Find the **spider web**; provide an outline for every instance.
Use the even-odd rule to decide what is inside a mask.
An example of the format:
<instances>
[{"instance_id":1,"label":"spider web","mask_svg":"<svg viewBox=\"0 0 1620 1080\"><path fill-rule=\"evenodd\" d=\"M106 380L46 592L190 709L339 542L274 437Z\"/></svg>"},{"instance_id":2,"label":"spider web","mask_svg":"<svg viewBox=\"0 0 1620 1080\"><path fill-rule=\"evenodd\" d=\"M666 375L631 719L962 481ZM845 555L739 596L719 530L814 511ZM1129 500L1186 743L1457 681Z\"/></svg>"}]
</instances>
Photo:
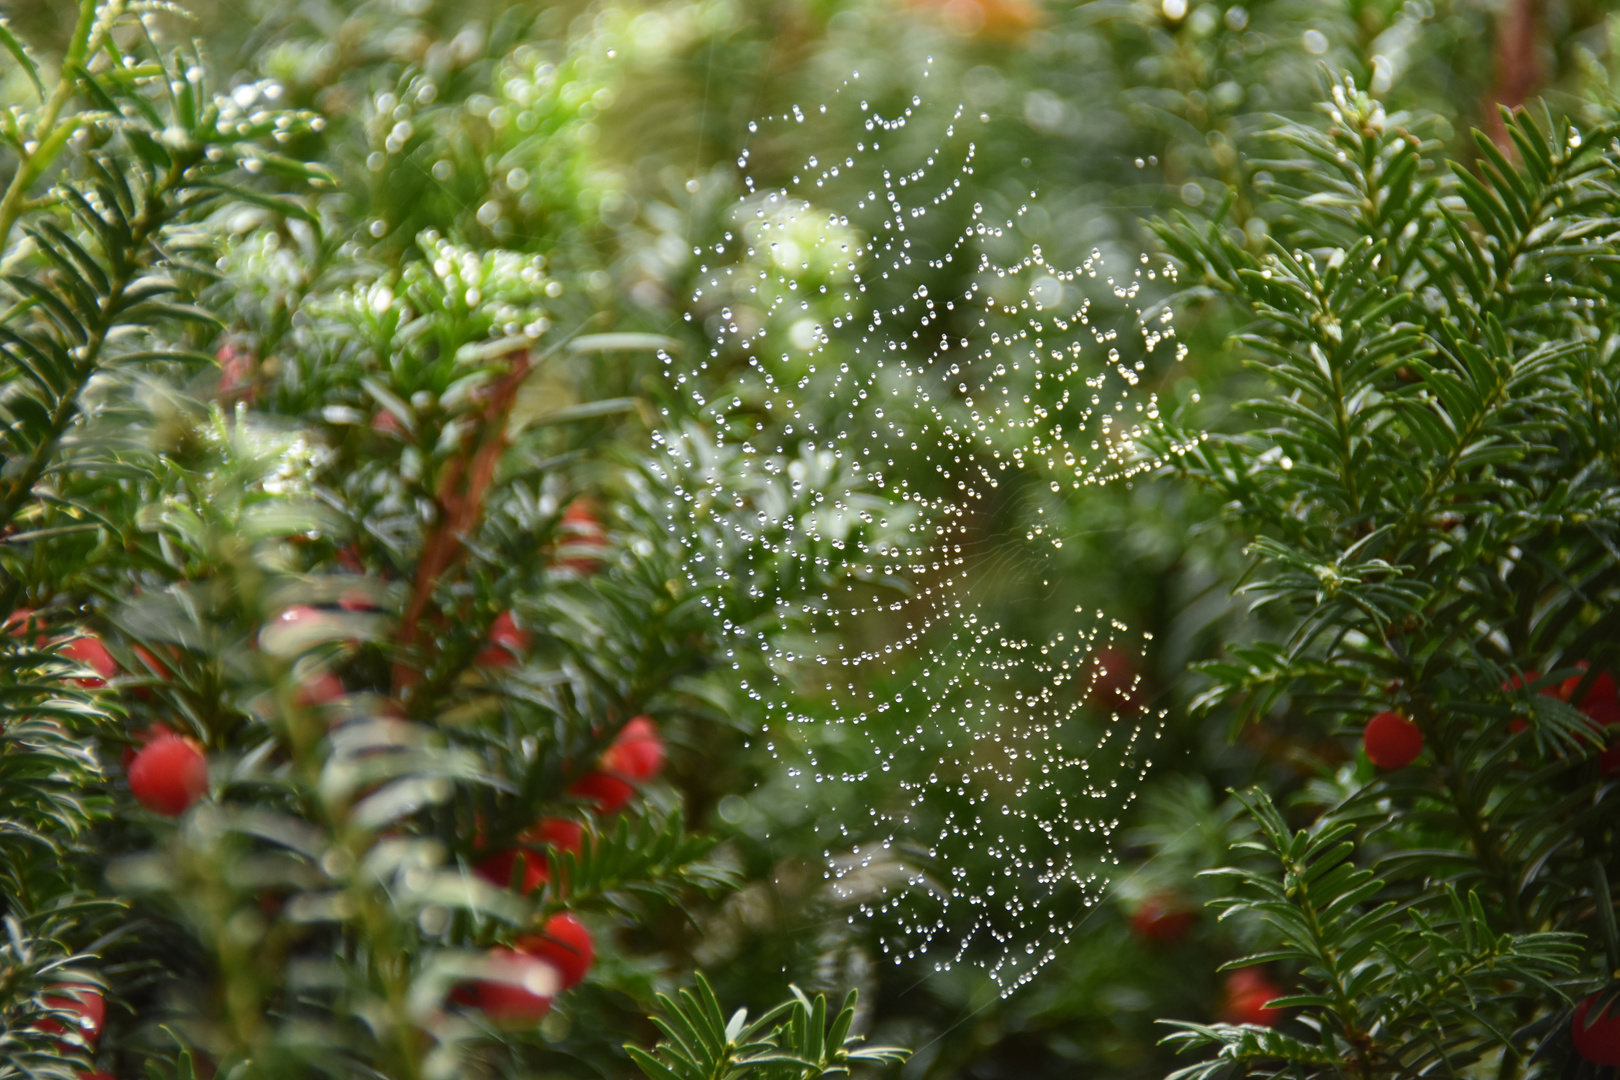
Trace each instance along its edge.
<instances>
[{"instance_id":1,"label":"spider web","mask_svg":"<svg viewBox=\"0 0 1620 1080\"><path fill-rule=\"evenodd\" d=\"M1145 257L1114 273L1097 250L1075 267L1058 266L1018 227L1037 195L991 190L977 181L974 131L990 118L916 93L879 108L854 74L824 103L756 120L738 164L742 188L722 241L705 250L692 306L713 344L695 363L663 355L670 380L702 422L657 436L674 490L669 527L688 544L690 585L718 571L777 617L726 626L771 663L770 685L744 687L764 707L766 742L808 804L843 808L820 821L830 901L873 929L882 951L897 963L980 964L1007 994L1052 959L1108 885L1115 835L1147 772L1166 714L1145 705L1136 674L1146 637L1099 610L1050 611L1052 563L1064 540L1044 505L1129 479L1163 463L1140 444L1159 407L1145 377L1155 349L1183 356L1169 313L1146 305L1144 287L1174 271ZM837 569L820 594L784 599L828 569ZM1035 510L1009 531L1011 500ZM791 146L842 147L792 159ZM778 185L755 182L759 172L792 178Z\"/></svg>"}]
</instances>

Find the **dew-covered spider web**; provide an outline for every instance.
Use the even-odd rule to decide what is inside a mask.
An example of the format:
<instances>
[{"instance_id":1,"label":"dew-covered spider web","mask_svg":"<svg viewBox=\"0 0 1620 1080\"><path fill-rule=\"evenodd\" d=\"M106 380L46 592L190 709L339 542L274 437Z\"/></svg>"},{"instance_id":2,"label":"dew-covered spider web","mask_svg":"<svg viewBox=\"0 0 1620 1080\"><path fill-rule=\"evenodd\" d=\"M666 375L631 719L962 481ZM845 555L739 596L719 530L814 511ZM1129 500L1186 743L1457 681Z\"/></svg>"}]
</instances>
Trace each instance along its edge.
<instances>
[{"instance_id":1,"label":"dew-covered spider web","mask_svg":"<svg viewBox=\"0 0 1620 1080\"><path fill-rule=\"evenodd\" d=\"M737 166L743 189L719 243L697 251L702 268L692 307L712 342L707 356L663 356L670 379L698 419L657 436L676 494L670 525L687 546L689 585L726 579L740 600L724 613L738 653L760 649L770 661L770 683L745 687L767 715L765 736L809 806L821 806L828 894L856 921L865 920L895 963L980 964L1007 993L1051 960L1107 886L1116 832L1144 777L1164 721L1135 685L1145 638L1100 610L1051 610L1053 559L1064 539L1044 507L1125 482L1160 463L1140 441L1159 408L1143 377L1150 360L1183 353L1167 313L1148 307L1146 291L1173 271L1144 257L1114 267L1097 251L1073 267L1055 266L1017 226L1037 193L982 190L974 176L985 117L929 98L926 75L916 95L870 94L854 74L825 102L758 120ZM826 150L792 159L788 147L810 144Z\"/></svg>"}]
</instances>

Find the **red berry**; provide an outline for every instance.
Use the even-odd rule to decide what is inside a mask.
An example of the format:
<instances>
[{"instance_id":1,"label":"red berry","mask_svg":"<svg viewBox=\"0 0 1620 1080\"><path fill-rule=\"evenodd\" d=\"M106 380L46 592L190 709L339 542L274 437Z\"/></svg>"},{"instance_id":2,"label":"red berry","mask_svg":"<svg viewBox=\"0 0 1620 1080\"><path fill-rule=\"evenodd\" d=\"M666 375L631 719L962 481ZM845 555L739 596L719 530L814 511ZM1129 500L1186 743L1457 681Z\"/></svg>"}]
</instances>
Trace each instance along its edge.
<instances>
[{"instance_id":1,"label":"red berry","mask_svg":"<svg viewBox=\"0 0 1620 1080\"><path fill-rule=\"evenodd\" d=\"M510 612L501 612L491 625L488 637L489 645L478 654L476 661L480 666L499 668L511 666L518 662L529 647L531 640L530 634L517 626Z\"/></svg>"},{"instance_id":2,"label":"red berry","mask_svg":"<svg viewBox=\"0 0 1620 1080\"><path fill-rule=\"evenodd\" d=\"M1385 769L1400 769L1412 764L1425 745L1423 735L1416 725L1400 713L1386 711L1377 714L1369 720L1364 732L1363 740L1368 759L1377 767Z\"/></svg>"},{"instance_id":3,"label":"red berry","mask_svg":"<svg viewBox=\"0 0 1620 1080\"><path fill-rule=\"evenodd\" d=\"M545 845L555 849L579 853L584 829L579 823L561 818L547 817L541 819L535 827L523 834L522 839L528 842Z\"/></svg>"},{"instance_id":4,"label":"red berry","mask_svg":"<svg viewBox=\"0 0 1620 1080\"><path fill-rule=\"evenodd\" d=\"M135 737L138 744L143 747L160 736L166 735L173 736L177 734L173 729L161 722L156 722L136 733ZM134 760L138 752L135 746L126 744L121 753L121 758L123 766L127 772Z\"/></svg>"},{"instance_id":5,"label":"red berry","mask_svg":"<svg viewBox=\"0 0 1620 1080\"><path fill-rule=\"evenodd\" d=\"M543 851L510 848L495 853L475 866L475 874L502 888L511 886L515 866L522 862L520 889L526 895L551 880L548 861ZM583 828L577 823L564 819L547 817L542 819L533 827L520 835L519 841L533 848L548 848L579 853Z\"/></svg>"},{"instance_id":6,"label":"red berry","mask_svg":"<svg viewBox=\"0 0 1620 1080\"><path fill-rule=\"evenodd\" d=\"M323 670L302 682L297 691L296 701L299 708L316 708L331 704L344 696L345 690L342 681L329 672Z\"/></svg>"},{"instance_id":7,"label":"red berry","mask_svg":"<svg viewBox=\"0 0 1620 1080\"><path fill-rule=\"evenodd\" d=\"M1272 1026L1282 1018L1283 1010L1267 1007L1268 1002L1283 995L1282 991L1264 972L1257 969L1241 969L1232 973L1227 977L1220 1017L1225 1023Z\"/></svg>"},{"instance_id":8,"label":"red berry","mask_svg":"<svg viewBox=\"0 0 1620 1080\"><path fill-rule=\"evenodd\" d=\"M69 680L82 687L93 688L105 686L107 678L112 678L118 671L118 665L100 638L92 633L73 640L61 648L60 653L96 671L101 677L76 678Z\"/></svg>"},{"instance_id":9,"label":"red berry","mask_svg":"<svg viewBox=\"0 0 1620 1080\"><path fill-rule=\"evenodd\" d=\"M143 645L136 644L131 647L135 655L158 677L166 679L172 677L172 672L157 656Z\"/></svg>"},{"instance_id":10,"label":"red berry","mask_svg":"<svg viewBox=\"0 0 1620 1080\"><path fill-rule=\"evenodd\" d=\"M1512 676L1501 684L1501 688L1504 692L1511 693L1540 679L1541 673L1535 669L1529 669L1519 675ZM1515 734L1529 729L1528 721L1521 717L1514 717L1509 724L1510 731ZM1544 687L1538 692L1545 696L1558 696L1558 690L1552 687Z\"/></svg>"},{"instance_id":11,"label":"red berry","mask_svg":"<svg viewBox=\"0 0 1620 1080\"><path fill-rule=\"evenodd\" d=\"M657 726L648 716L637 716L627 723L601 758L600 764L605 771L626 780L639 783L654 779L662 769L665 758L665 747Z\"/></svg>"},{"instance_id":12,"label":"red berry","mask_svg":"<svg viewBox=\"0 0 1620 1080\"><path fill-rule=\"evenodd\" d=\"M259 646L271 654L290 655L303 651L318 643L345 636L340 630L338 622L319 609L309 605L294 605L283 610L263 626L259 635Z\"/></svg>"},{"instance_id":13,"label":"red berry","mask_svg":"<svg viewBox=\"0 0 1620 1080\"><path fill-rule=\"evenodd\" d=\"M563 523L576 527L576 531L589 531L593 529L600 529L600 523L588 501L584 499L576 499L566 508L562 518Z\"/></svg>"},{"instance_id":14,"label":"red berry","mask_svg":"<svg viewBox=\"0 0 1620 1080\"><path fill-rule=\"evenodd\" d=\"M1510 692L1527 686L1540 679L1541 673L1535 669L1529 669L1520 674L1512 676L1501 684L1503 692ZM1540 693L1550 693L1548 689L1544 688Z\"/></svg>"},{"instance_id":15,"label":"red berry","mask_svg":"<svg viewBox=\"0 0 1620 1080\"><path fill-rule=\"evenodd\" d=\"M1131 926L1134 933L1146 940L1167 944L1177 943L1185 939L1196 917L1196 913L1180 905L1174 898L1160 895L1148 898L1132 915Z\"/></svg>"},{"instance_id":16,"label":"red berry","mask_svg":"<svg viewBox=\"0 0 1620 1080\"><path fill-rule=\"evenodd\" d=\"M599 552L607 546L605 533L590 504L582 498L570 504L564 512L559 531L563 534L562 547L569 554L557 560L557 565L571 570L583 576L594 574L600 569L602 562Z\"/></svg>"},{"instance_id":17,"label":"red berry","mask_svg":"<svg viewBox=\"0 0 1620 1080\"><path fill-rule=\"evenodd\" d=\"M64 984L56 988L69 996L44 996L43 1003L48 1007L73 1013L77 1018L73 1023L78 1035L88 1044L95 1044L104 1026L106 1011L104 999L97 988L82 984ZM38 1029L52 1034L61 1033L66 1030L62 1022L54 1017L47 1017L39 1022Z\"/></svg>"},{"instance_id":18,"label":"red berry","mask_svg":"<svg viewBox=\"0 0 1620 1080\"><path fill-rule=\"evenodd\" d=\"M1620 775L1620 738L1612 741L1598 757L1600 775L1607 777L1612 777Z\"/></svg>"},{"instance_id":19,"label":"red berry","mask_svg":"<svg viewBox=\"0 0 1620 1080\"><path fill-rule=\"evenodd\" d=\"M1095 655L1090 672L1090 681L1086 689L1087 699L1094 708L1109 710L1130 707L1136 703L1137 667L1132 657L1125 651L1113 648L1104 648Z\"/></svg>"},{"instance_id":20,"label":"red berry","mask_svg":"<svg viewBox=\"0 0 1620 1080\"><path fill-rule=\"evenodd\" d=\"M175 735L159 735L136 754L128 770L130 788L137 800L148 809L166 816L179 816L206 793L208 785L208 768L206 758L192 741Z\"/></svg>"},{"instance_id":21,"label":"red berry","mask_svg":"<svg viewBox=\"0 0 1620 1080\"><path fill-rule=\"evenodd\" d=\"M543 935L530 935L518 938L514 944L518 951L546 962L555 968L561 976L563 990L571 989L584 979L594 961L594 950L592 938L586 927L570 914L563 913L552 916L545 924Z\"/></svg>"},{"instance_id":22,"label":"red berry","mask_svg":"<svg viewBox=\"0 0 1620 1080\"><path fill-rule=\"evenodd\" d=\"M250 351L227 343L216 352L216 359L220 366L218 394L222 400L229 401L239 398L251 406L256 395L256 388L253 384L254 377L255 359Z\"/></svg>"},{"instance_id":23,"label":"red berry","mask_svg":"<svg viewBox=\"0 0 1620 1080\"><path fill-rule=\"evenodd\" d=\"M525 896L549 881L549 870L545 857L535 852L510 848L499 851L478 863L473 870L479 877L501 888L509 887L513 883L514 870L521 862L519 889Z\"/></svg>"},{"instance_id":24,"label":"red berry","mask_svg":"<svg viewBox=\"0 0 1620 1080\"><path fill-rule=\"evenodd\" d=\"M1281 1019L1281 1010L1271 1008L1266 1004L1275 996L1265 993L1235 996L1228 998L1222 1012L1222 1019L1229 1024L1244 1024L1271 1027Z\"/></svg>"},{"instance_id":25,"label":"red berry","mask_svg":"<svg viewBox=\"0 0 1620 1080\"><path fill-rule=\"evenodd\" d=\"M1579 709L1599 725L1606 727L1620 724L1620 690L1608 671L1601 671L1578 705ZM1581 668L1584 674L1567 678L1559 687L1558 696L1567 702L1571 702L1588 666L1585 660L1577 662L1576 667Z\"/></svg>"},{"instance_id":26,"label":"red berry","mask_svg":"<svg viewBox=\"0 0 1620 1080\"><path fill-rule=\"evenodd\" d=\"M593 802L596 812L602 815L610 815L623 809L633 798L636 790L631 784L617 777L599 772L590 772L581 777L567 789L567 794Z\"/></svg>"},{"instance_id":27,"label":"red berry","mask_svg":"<svg viewBox=\"0 0 1620 1080\"><path fill-rule=\"evenodd\" d=\"M338 549L335 554L340 565L351 572L362 575L365 571L364 564L360 556L358 548L352 542Z\"/></svg>"},{"instance_id":28,"label":"red berry","mask_svg":"<svg viewBox=\"0 0 1620 1080\"><path fill-rule=\"evenodd\" d=\"M491 624L489 635L490 642L517 652L527 649L530 642L530 635L518 627L510 612L501 612Z\"/></svg>"},{"instance_id":29,"label":"red berry","mask_svg":"<svg viewBox=\"0 0 1620 1080\"><path fill-rule=\"evenodd\" d=\"M34 621L35 630L41 630L44 626L44 622L33 608L22 607L14 610L4 620L3 627L11 636L20 637L25 634L30 620ZM45 641L44 635L36 636L36 645L43 645Z\"/></svg>"},{"instance_id":30,"label":"red berry","mask_svg":"<svg viewBox=\"0 0 1620 1080\"><path fill-rule=\"evenodd\" d=\"M559 983L559 973L548 963L509 948L495 948L490 953L490 966L504 977L500 980L481 980L473 996L477 1006L492 1020L537 1022L545 1017L549 1011Z\"/></svg>"},{"instance_id":31,"label":"red berry","mask_svg":"<svg viewBox=\"0 0 1620 1080\"><path fill-rule=\"evenodd\" d=\"M1603 996L1613 996L1599 993L1588 996L1575 1007L1571 1020L1571 1030L1575 1047L1579 1055L1591 1063L1607 1066L1620 1066L1620 1002L1611 1000L1589 1023L1588 1012Z\"/></svg>"},{"instance_id":32,"label":"red berry","mask_svg":"<svg viewBox=\"0 0 1620 1080\"><path fill-rule=\"evenodd\" d=\"M342 610L352 612L369 612L378 610L378 606L371 595L365 590L356 588L348 590L341 594L337 602Z\"/></svg>"}]
</instances>

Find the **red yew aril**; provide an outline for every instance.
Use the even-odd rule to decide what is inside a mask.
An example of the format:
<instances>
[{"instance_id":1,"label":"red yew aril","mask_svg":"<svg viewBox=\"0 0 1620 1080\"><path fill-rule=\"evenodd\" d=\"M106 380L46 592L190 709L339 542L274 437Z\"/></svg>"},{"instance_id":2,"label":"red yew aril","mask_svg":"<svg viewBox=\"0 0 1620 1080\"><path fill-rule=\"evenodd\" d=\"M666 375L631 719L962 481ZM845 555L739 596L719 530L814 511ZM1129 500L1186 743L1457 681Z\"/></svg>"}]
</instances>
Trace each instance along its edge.
<instances>
[{"instance_id":1,"label":"red yew aril","mask_svg":"<svg viewBox=\"0 0 1620 1080\"><path fill-rule=\"evenodd\" d=\"M1270 994L1252 994L1229 998L1223 1008L1222 1019L1227 1023L1243 1025L1274 1026L1280 1018L1281 1010L1268 1007L1267 1002L1273 998Z\"/></svg>"},{"instance_id":2,"label":"red yew aril","mask_svg":"<svg viewBox=\"0 0 1620 1080\"><path fill-rule=\"evenodd\" d=\"M549 881L549 871L544 854L509 847L480 861L473 870L479 877L498 887L505 888L513 884L515 871L519 876L518 891L526 895L541 887Z\"/></svg>"},{"instance_id":3,"label":"red yew aril","mask_svg":"<svg viewBox=\"0 0 1620 1080\"><path fill-rule=\"evenodd\" d=\"M1540 670L1530 669L1519 675L1514 675L1500 684L1503 691L1509 693L1533 683L1541 678ZM1529 726L1527 720L1521 717L1514 717L1509 724L1510 731L1515 734L1527 730ZM1548 686L1541 689L1539 693L1546 696L1559 696L1558 688Z\"/></svg>"},{"instance_id":4,"label":"red yew aril","mask_svg":"<svg viewBox=\"0 0 1620 1080\"><path fill-rule=\"evenodd\" d=\"M594 944L588 929L571 914L562 913L553 916L544 924L543 935L529 935L518 938L514 944L518 951L546 962L555 968L561 977L563 990L571 989L584 979L594 961Z\"/></svg>"},{"instance_id":5,"label":"red yew aril","mask_svg":"<svg viewBox=\"0 0 1620 1080\"><path fill-rule=\"evenodd\" d=\"M1584 714L1601 726L1608 727L1620 724L1620 689L1608 671L1601 671L1577 706ZM1582 671L1581 675L1571 676L1558 685L1542 688L1538 693L1574 704L1573 698L1588 669L1588 663L1582 660L1573 665ZM1540 679L1540 673L1533 669L1504 681L1501 688L1505 692L1511 692ZM1530 725L1523 717L1515 717L1508 725L1514 734L1527 730Z\"/></svg>"},{"instance_id":6,"label":"red yew aril","mask_svg":"<svg viewBox=\"0 0 1620 1080\"><path fill-rule=\"evenodd\" d=\"M510 612L502 612L492 623L489 635L490 642L517 652L527 649L530 643L530 635L517 626Z\"/></svg>"},{"instance_id":7,"label":"red yew aril","mask_svg":"<svg viewBox=\"0 0 1620 1080\"><path fill-rule=\"evenodd\" d=\"M582 776L567 789L567 794L592 802L597 813L601 815L610 815L623 809L632 800L636 789L624 779L604 773L593 771Z\"/></svg>"},{"instance_id":8,"label":"red yew aril","mask_svg":"<svg viewBox=\"0 0 1620 1080\"><path fill-rule=\"evenodd\" d=\"M84 688L98 688L106 685L106 681L118 673L118 665L99 636L88 634L74 639L61 648L60 653L96 671L100 677L73 678L68 680Z\"/></svg>"},{"instance_id":9,"label":"red yew aril","mask_svg":"<svg viewBox=\"0 0 1620 1080\"><path fill-rule=\"evenodd\" d=\"M1266 1007L1268 1002L1283 995L1282 991L1263 971L1250 968L1231 972L1226 981L1220 1017L1225 1023L1273 1026L1282 1018L1284 1010Z\"/></svg>"},{"instance_id":10,"label":"red yew aril","mask_svg":"<svg viewBox=\"0 0 1620 1080\"><path fill-rule=\"evenodd\" d=\"M606 534L591 505L582 498L570 504L564 512L559 530L562 535L562 543L569 553L557 560L557 564L583 576L593 575L601 568L602 558L596 553L607 546Z\"/></svg>"},{"instance_id":11,"label":"red yew aril","mask_svg":"<svg viewBox=\"0 0 1620 1080\"><path fill-rule=\"evenodd\" d=\"M1109 710L1132 707L1136 702L1137 665L1131 656L1123 650L1105 647L1095 655L1089 673L1089 682L1085 687L1087 700L1095 708Z\"/></svg>"},{"instance_id":12,"label":"red yew aril","mask_svg":"<svg viewBox=\"0 0 1620 1080\"><path fill-rule=\"evenodd\" d=\"M346 636L342 622L320 609L310 605L298 604L286 608L264 624L259 633L259 646L269 654L291 656L322 642L341 639Z\"/></svg>"},{"instance_id":13,"label":"red yew aril","mask_svg":"<svg viewBox=\"0 0 1620 1080\"><path fill-rule=\"evenodd\" d=\"M657 776L663 767L665 756L665 746L655 722L647 716L636 716L620 730L613 743L602 756L600 764L604 771L626 780L637 783L645 782Z\"/></svg>"},{"instance_id":14,"label":"red yew aril","mask_svg":"<svg viewBox=\"0 0 1620 1080\"><path fill-rule=\"evenodd\" d=\"M520 891L526 895L550 881L548 861L543 851L511 848L497 852L479 863L474 872L496 886L507 887L513 883L514 870L521 875ZM519 837L520 841L534 848L546 848L579 853L583 828L577 823L557 818L545 818Z\"/></svg>"},{"instance_id":15,"label":"red yew aril","mask_svg":"<svg viewBox=\"0 0 1620 1080\"><path fill-rule=\"evenodd\" d=\"M130 788L137 800L149 810L167 816L180 816L206 793L208 785L208 768L206 759L194 741L167 733L156 737L134 756L128 771Z\"/></svg>"},{"instance_id":16,"label":"red yew aril","mask_svg":"<svg viewBox=\"0 0 1620 1080\"><path fill-rule=\"evenodd\" d=\"M1404 768L1412 763L1423 749L1424 741L1422 733L1412 721L1398 712L1386 711L1377 714L1369 720L1364 731L1363 740L1368 759L1377 767L1391 770Z\"/></svg>"},{"instance_id":17,"label":"red yew aril","mask_svg":"<svg viewBox=\"0 0 1620 1080\"><path fill-rule=\"evenodd\" d=\"M339 608L345 611L354 612L370 612L378 610L378 606L371 594L364 589L354 588L344 592L337 601Z\"/></svg>"},{"instance_id":18,"label":"red yew aril","mask_svg":"<svg viewBox=\"0 0 1620 1080\"><path fill-rule=\"evenodd\" d=\"M1184 940L1196 918L1196 913L1180 904L1175 898L1157 894L1145 900L1132 915L1130 924L1133 932L1142 939L1165 944L1174 944Z\"/></svg>"},{"instance_id":19,"label":"red yew aril","mask_svg":"<svg viewBox=\"0 0 1620 1080\"><path fill-rule=\"evenodd\" d=\"M583 828L579 823L561 818L547 817L541 819L535 826L521 837L524 841L547 846L559 850L565 850L576 854L580 851L583 834Z\"/></svg>"},{"instance_id":20,"label":"red yew aril","mask_svg":"<svg viewBox=\"0 0 1620 1080\"><path fill-rule=\"evenodd\" d=\"M1593 721L1604 727L1620 724L1620 690L1608 671L1601 671L1579 703L1578 708ZM1560 685L1557 695L1563 700L1571 703L1588 667L1586 661L1578 661L1575 666L1582 669L1583 674L1568 678Z\"/></svg>"},{"instance_id":21,"label":"red yew aril","mask_svg":"<svg viewBox=\"0 0 1620 1080\"><path fill-rule=\"evenodd\" d=\"M649 717L638 716L625 725L599 761L602 770L585 773L566 790L568 794L592 802L598 814L609 815L622 810L635 795L635 784L649 780L658 774L664 763L664 743L655 723Z\"/></svg>"},{"instance_id":22,"label":"red yew aril","mask_svg":"<svg viewBox=\"0 0 1620 1080\"><path fill-rule=\"evenodd\" d=\"M216 352L216 359L220 366L220 375L217 392L222 401L228 402L239 399L250 406L254 401L257 389L254 384L256 359L250 350L227 343Z\"/></svg>"},{"instance_id":23,"label":"red yew aril","mask_svg":"<svg viewBox=\"0 0 1620 1080\"><path fill-rule=\"evenodd\" d=\"M1529 669L1518 675L1513 675L1502 683L1501 687L1504 692L1511 692L1530 685L1541 678L1541 672L1536 669ZM1540 692L1548 695L1553 692L1550 688L1543 688Z\"/></svg>"},{"instance_id":24,"label":"red yew aril","mask_svg":"<svg viewBox=\"0 0 1620 1080\"><path fill-rule=\"evenodd\" d=\"M173 736L177 734L171 727L161 722L156 722L136 733L136 742L143 747L160 736ZM121 762L127 773L138 752L136 746L126 744L121 753Z\"/></svg>"},{"instance_id":25,"label":"red yew aril","mask_svg":"<svg viewBox=\"0 0 1620 1080\"><path fill-rule=\"evenodd\" d=\"M35 610L31 608L24 607L15 609L6 617L3 627L11 636L21 637L26 633L30 620L34 620L35 631L43 629L44 623ZM43 645L45 641L45 635L41 634L36 637L36 645Z\"/></svg>"},{"instance_id":26,"label":"red yew aril","mask_svg":"<svg viewBox=\"0 0 1620 1080\"><path fill-rule=\"evenodd\" d=\"M162 680L172 677L174 673L169 670L169 666L157 658L157 654L153 652L144 645L134 645L132 649L141 662L151 669L152 673Z\"/></svg>"},{"instance_id":27,"label":"red yew aril","mask_svg":"<svg viewBox=\"0 0 1620 1080\"><path fill-rule=\"evenodd\" d=\"M510 612L501 612L491 625L488 637L489 644L476 656L476 663L484 667L503 668L517 664L531 644L531 635L516 624Z\"/></svg>"},{"instance_id":28,"label":"red yew aril","mask_svg":"<svg viewBox=\"0 0 1620 1080\"><path fill-rule=\"evenodd\" d=\"M296 695L296 702L299 708L318 708L332 703L342 698L346 692L343 683L330 672L322 670L301 682Z\"/></svg>"},{"instance_id":29,"label":"red yew aril","mask_svg":"<svg viewBox=\"0 0 1620 1080\"><path fill-rule=\"evenodd\" d=\"M480 980L472 996L475 1005L491 1019L497 1021L537 1022L547 1015L560 982L560 975L552 965L514 949L499 947L490 951L491 966L497 968L504 978L500 980Z\"/></svg>"},{"instance_id":30,"label":"red yew aril","mask_svg":"<svg viewBox=\"0 0 1620 1080\"><path fill-rule=\"evenodd\" d=\"M148 669L151 674L160 679L167 679L172 678L172 671L155 654L141 644L133 644L132 650L136 656Z\"/></svg>"},{"instance_id":31,"label":"red yew aril","mask_svg":"<svg viewBox=\"0 0 1620 1080\"><path fill-rule=\"evenodd\" d=\"M1594 1064L1613 1067L1620 1066L1620 1001L1612 1000L1594 1016L1589 1018L1589 1013L1601 998L1608 997L1612 999L1613 995L1600 992L1587 997L1576 1006L1571 1017L1571 1032L1577 1053L1586 1060Z\"/></svg>"},{"instance_id":32,"label":"red yew aril","mask_svg":"<svg viewBox=\"0 0 1620 1080\"><path fill-rule=\"evenodd\" d=\"M94 1044L99 1037L104 1026L106 1011L104 998L97 988L83 984L65 984L55 988L68 996L47 995L43 999L44 1004L53 1009L67 1011L76 1015L77 1019L71 1022L80 1037L88 1044ZM47 1017L37 1024L39 1030L53 1034L63 1033L67 1028L56 1017Z\"/></svg>"}]
</instances>

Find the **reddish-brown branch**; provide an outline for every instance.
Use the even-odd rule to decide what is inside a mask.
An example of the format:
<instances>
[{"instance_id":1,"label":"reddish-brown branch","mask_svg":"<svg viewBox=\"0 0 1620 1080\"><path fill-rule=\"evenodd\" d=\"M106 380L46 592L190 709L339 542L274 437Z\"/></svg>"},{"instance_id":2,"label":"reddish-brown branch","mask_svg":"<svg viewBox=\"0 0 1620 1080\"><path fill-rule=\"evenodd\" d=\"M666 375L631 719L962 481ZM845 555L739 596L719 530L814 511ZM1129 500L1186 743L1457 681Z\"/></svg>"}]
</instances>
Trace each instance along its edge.
<instances>
[{"instance_id":1,"label":"reddish-brown branch","mask_svg":"<svg viewBox=\"0 0 1620 1080\"><path fill-rule=\"evenodd\" d=\"M484 391L484 407L478 415L476 425L465 432L462 452L444 467L436 497L438 519L421 548L411 598L405 610L396 639L401 652L393 668L393 688L396 696L419 679L421 658L409 655L422 638L421 622L441 578L449 571L464 550L463 540L481 519L486 497L507 444L506 428L519 388L533 366L528 352L517 354L508 372Z\"/></svg>"},{"instance_id":2,"label":"reddish-brown branch","mask_svg":"<svg viewBox=\"0 0 1620 1080\"><path fill-rule=\"evenodd\" d=\"M1536 47L1539 0L1509 0L1500 17L1496 46L1496 83L1484 105L1486 129L1492 139L1505 153L1513 154L1514 148L1497 106L1503 105L1516 110L1534 93L1542 78Z\"/></svg>"}]
</instances>

